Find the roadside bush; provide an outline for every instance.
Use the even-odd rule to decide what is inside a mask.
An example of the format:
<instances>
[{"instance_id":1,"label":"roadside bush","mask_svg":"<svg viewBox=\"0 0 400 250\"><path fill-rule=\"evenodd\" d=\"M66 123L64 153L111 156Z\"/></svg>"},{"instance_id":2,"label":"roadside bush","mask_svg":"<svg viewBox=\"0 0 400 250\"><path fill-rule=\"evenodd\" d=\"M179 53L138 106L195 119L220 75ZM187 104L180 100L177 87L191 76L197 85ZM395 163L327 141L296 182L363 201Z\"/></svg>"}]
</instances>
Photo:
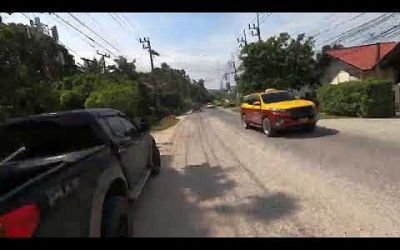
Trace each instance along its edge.
<instances>
[{"instance_id":1,"label":"roadside bush","mask_svg":"<svg viewBox=\"0 0 400 250\"><path fill-rule=\"evenodd\" d=\"M65 110L76 109L84 108L84 105L86 98L83 94L78 91L74 90L62 90L60 96L60 102L61 108Z\"/></svg>"},{"instance_id":2,"label":"roadside bush","mask_svg":"<svg viewBox=\"0 0 400 250\"><path fill-rule=\"evenodd\" d=\"M112 108L117 109L123 112L129 116L129 117L134 118L138 115L139 107L139 97L140 99L137 83L132 81L107 85L92 92L85 102L85 108Z\"/></svg>"},{"instance_id":3,"label":"roadside bush","mask_svg":"<svg viewBox=\"0 0 400 250\"><path fill-rule=\"evenodd\" d=\"M391 117L394 113L394 103L392 85L391 81L369 79L362 81L352 81L341 83L337 85L325 85L319 88L317 94L321 109L325 113L333 115L359 117L369 117L373 118L384 117Z\"/></svg>"}]
</instances>

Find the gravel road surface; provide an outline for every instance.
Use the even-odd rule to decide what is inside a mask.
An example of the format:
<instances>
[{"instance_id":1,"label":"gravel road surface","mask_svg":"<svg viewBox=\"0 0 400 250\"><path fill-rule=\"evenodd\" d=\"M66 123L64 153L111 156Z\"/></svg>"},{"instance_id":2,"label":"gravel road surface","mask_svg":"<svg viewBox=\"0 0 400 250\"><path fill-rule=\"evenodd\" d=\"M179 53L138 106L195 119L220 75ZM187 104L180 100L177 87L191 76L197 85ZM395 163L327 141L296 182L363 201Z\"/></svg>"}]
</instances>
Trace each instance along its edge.
<instances>
[{"instance_id":1,"label":"gravel road surface","mask_svg":"<svg viewBox=\"0 0 400 250\"><path fill-rule=\"evenodd\" d=\"M400 220L398 208L400 185L400 144L398 139L400 135L400 121L391 120L387 129L381 127L387 122L383 120L338 119L320 120L318 129L311 133L292 132L282 134L276 138L268 138L255 129L246 130L241 127L239 115L218 108L183 116L176 126L154 134L162 155L162 170L159 176L149 182L140 198L132 208L135 220L134 229L134 236L143 237L195 237L204 236L215 237L226 236L231 237L286 236L400 236Z\"/></svg>"}]
</instances>

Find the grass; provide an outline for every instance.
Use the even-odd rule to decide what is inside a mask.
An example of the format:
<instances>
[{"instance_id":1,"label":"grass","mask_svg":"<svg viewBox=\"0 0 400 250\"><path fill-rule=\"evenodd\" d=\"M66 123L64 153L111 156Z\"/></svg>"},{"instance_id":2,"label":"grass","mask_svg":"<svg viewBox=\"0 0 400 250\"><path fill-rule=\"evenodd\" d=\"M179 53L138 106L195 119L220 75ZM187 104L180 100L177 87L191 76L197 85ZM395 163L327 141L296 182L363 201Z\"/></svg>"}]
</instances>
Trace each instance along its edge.
<instances>
[{"instance_id":1,"label":"grass","mask_svg":"<svg viewBox=\"0 0 400 250\"><path fill-rule=\"evenodd\" d=\"M172 116L168 116L170 117L166 117L160 120L156 125L152 126L151 130L154 131L159 131L164 130L168 128L173 126L179 122L179 119L176 118Z\"/></svg>"}]
</instances>

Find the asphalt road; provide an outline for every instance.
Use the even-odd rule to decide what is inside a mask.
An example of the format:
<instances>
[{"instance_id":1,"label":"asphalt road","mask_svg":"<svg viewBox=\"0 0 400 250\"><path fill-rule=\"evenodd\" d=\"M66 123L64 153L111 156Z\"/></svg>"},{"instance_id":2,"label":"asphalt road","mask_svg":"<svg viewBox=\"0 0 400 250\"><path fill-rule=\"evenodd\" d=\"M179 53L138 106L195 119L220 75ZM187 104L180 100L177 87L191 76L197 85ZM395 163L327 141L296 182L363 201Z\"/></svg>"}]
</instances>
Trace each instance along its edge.
<instances>
[{"instance_id":1,"label":"asphalt road","mask_svg":"<svg viewBox=\"0 0 400 250\"><path fill-rule=\"evenodd\" d=\"M350 121L331 120L321 121L316 131L309 133L294 132L284 133L276 138L268 138L255 129L246 130L241 127L239 115L218 109L212 109L182 117L181 121L174 127L154 135L162 153L163 168L160 175L150 181L139 200L132 209L135 219L134 236L150 237L155 236L182 236L186 237L203 236L400 236L400 221L397 205L399 201L399 180L400 144L396 144L396 134L391 138L381 138L385 131L381 132L368 131L378 125L371 125L367 122L354 120L359 127L349 126Z\"/></svg>"}]
</instances>

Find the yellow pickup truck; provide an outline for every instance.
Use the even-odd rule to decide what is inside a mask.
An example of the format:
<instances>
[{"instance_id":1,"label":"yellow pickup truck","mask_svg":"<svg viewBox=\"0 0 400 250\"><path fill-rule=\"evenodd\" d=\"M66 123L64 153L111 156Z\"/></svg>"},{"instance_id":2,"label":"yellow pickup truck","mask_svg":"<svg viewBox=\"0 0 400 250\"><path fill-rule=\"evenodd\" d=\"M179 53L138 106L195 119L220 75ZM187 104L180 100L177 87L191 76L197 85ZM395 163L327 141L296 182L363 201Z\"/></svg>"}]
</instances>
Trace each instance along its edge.
<instances>
[{"instance_id":1,"label":"yellow pickup truck","mask_svg":"<svg viewBox=\"0 0 400 250\"><path fill-rule=\"evenodd\" d=\"M244 100L241 105L241 117L242 123L245 128L252 126L260 127L267 136L274 136L277 131L295 128L302 128L307 131L311 131L315 129L317 118L315 104L309 100L297 99L290 91L272 89L268 89L264 92L254 93L244 97Z\"/></svg>"}]
</instances>

